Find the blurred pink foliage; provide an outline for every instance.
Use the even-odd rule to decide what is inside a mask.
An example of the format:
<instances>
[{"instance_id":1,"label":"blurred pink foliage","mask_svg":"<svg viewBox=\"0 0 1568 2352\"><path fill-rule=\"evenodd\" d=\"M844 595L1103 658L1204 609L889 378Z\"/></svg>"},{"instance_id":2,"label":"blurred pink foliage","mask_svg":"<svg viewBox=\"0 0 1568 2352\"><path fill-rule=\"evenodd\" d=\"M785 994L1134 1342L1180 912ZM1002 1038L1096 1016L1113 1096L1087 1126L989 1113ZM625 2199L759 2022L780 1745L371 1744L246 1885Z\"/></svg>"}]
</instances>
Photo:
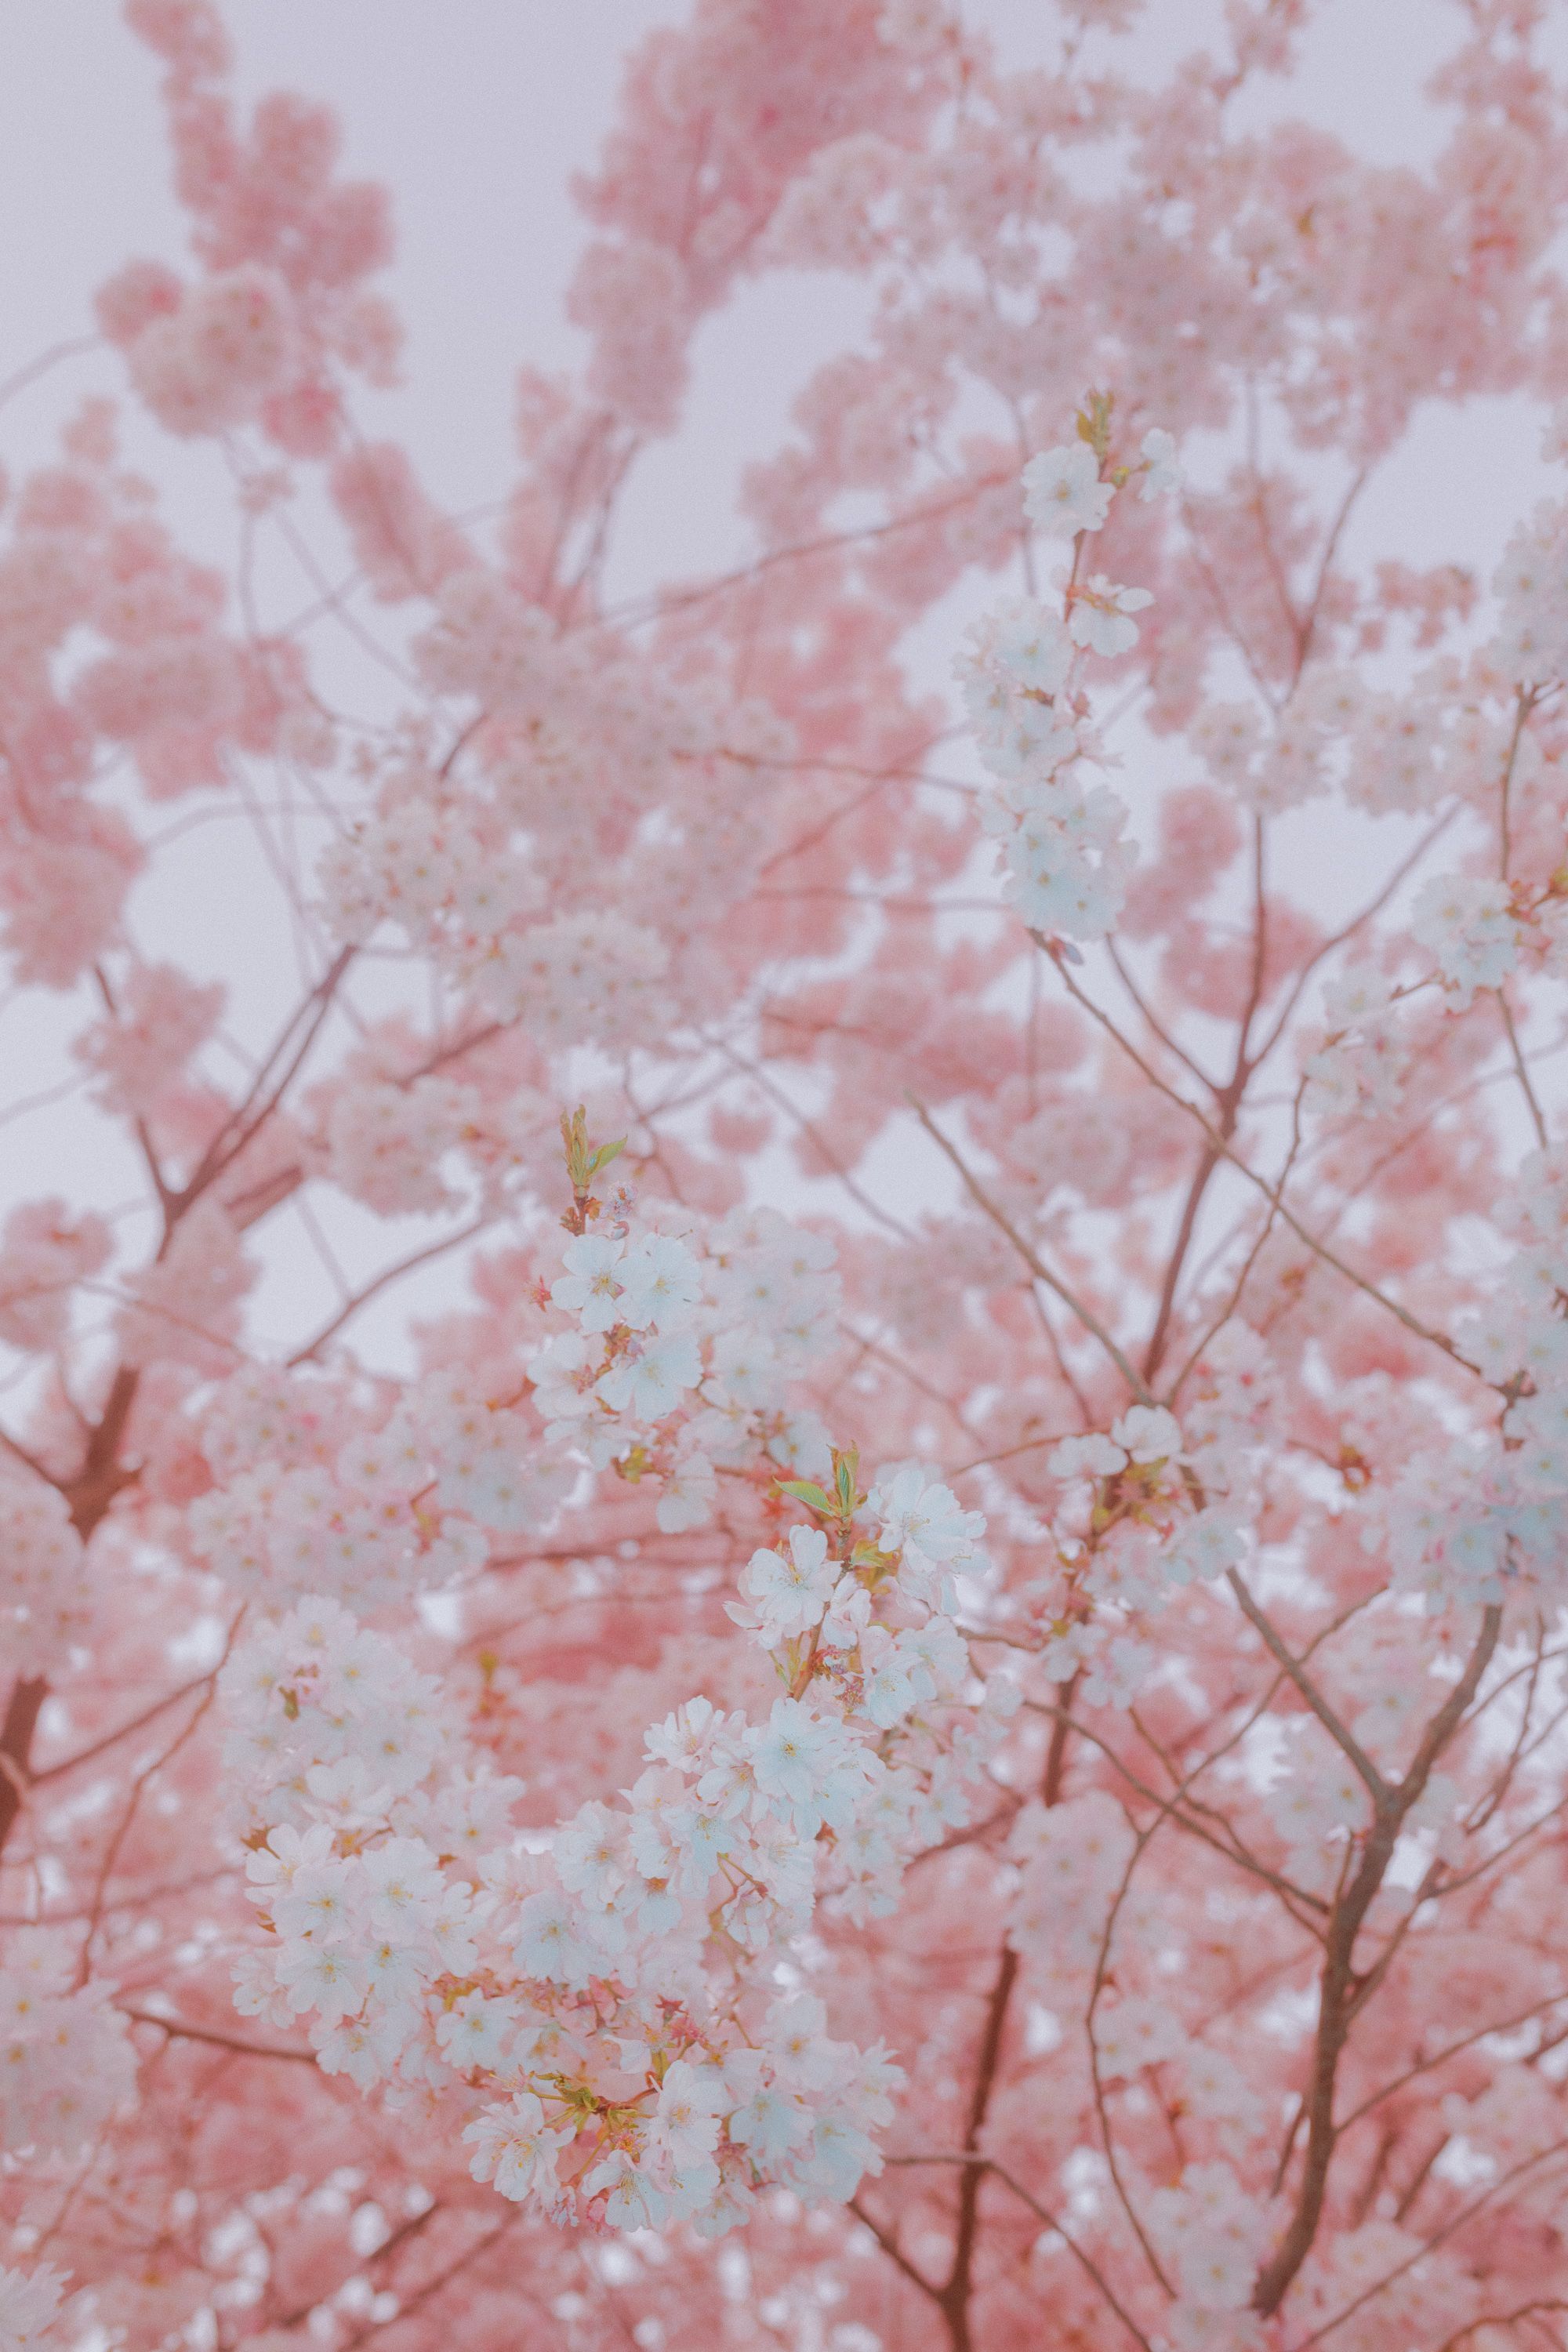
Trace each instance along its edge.
<instances>
[{"instance_id":1,"label":"blurred pink foliage","mask_svg":"<svg viewBox=\"0 0 1568 2352\"><path fill-rule=\"evenodd\" d=\"M129 22L162 60L187 264L132 259L97 296L138 436L210 445L233 490L231 572L184 553L101 400L8 495L0 563L0 910L18 1022L140 1169L139 1205L16 1192L0 1249L1 1546L0 2347L741 2347L1453 2352L1566 2340L1568 1180L1558 1067L1568 961L1568 509L1522 518L1494 582L1363 549L1359 503L1426 404L1568 395L1568 123L1531 0L1468 0L1432 96L1447 128L1429 171L1370 165L1289 109L1310 0L1226 0L1224 42L1147 85L1138 0L1052 0L1024 71L931 0L704 0L633 56L568 306L588 348L580 382L520 377L517 479L488 517L453 520L355 411L399 366L386 195L341 177L331 115L286 95L236 121L226 31L209 0L128 0ZM847 272L868 293L865 337L805 383L787 444L745 479L746 561L617 604L605 584L626 481L683 415L695 337L748 278ZM232 972L198 969L161 877L184 824L245 835L300 969L265 1037L234 1011L255 938L237 907ZM952 656L958 700L917 681L916 625ZM1341 916L1300 869L1310 824L1346 887ZM263 1328L264 1275L296 1324Z\"/></svg>"}]
</instances>

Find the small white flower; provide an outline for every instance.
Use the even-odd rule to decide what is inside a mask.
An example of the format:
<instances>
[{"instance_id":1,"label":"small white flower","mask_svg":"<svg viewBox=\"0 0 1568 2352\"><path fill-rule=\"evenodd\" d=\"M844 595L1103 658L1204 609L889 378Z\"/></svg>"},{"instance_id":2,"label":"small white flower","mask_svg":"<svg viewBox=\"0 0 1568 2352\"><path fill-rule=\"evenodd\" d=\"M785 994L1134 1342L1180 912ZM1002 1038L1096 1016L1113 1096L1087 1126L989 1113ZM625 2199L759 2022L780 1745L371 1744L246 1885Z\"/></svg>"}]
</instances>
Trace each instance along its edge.
<instances>
[{"instance_id":1,"label":"small white flower","mask_svg":"<svg viewBox=\"0 0 1568 2352\"><path fill-rule=\"evenodd\" d=\"M278 1964L278 1979L287 1990L291 2007L296 2013L313 2008L329 2022L334 2022L360 2009L367 1986L367 1975L361 1963L340 1948L321 1948L313 1941L284 1953Z\"/></svg>"},{"instance_id":2,"label":"small white flower","mask_svg":"<svg viewBox=\"0 0 1568 2352\"><path fill-rule=\"evenodd\" d=\"M1056 1446L1047 1458L1047 1466L1052 1476L1063 1479L1085 1475L1095 1477L1110 1475L1124 1468L1128 1458L1121 1446L1098 1432L1064 1440Z\"/></svg>"},{"instance_id":3,"label":"small white flower","mask_svg":"<svg viewBox=\"0 0 1568 2352\"><path fill-rule=\"evenodd\" d=\"M1035 599L1019 599L998 615L991 649L997 663L1023 688L1054 696L1065 683L1073 657L1072 643L1059 616Z\"/></svg>"},{"instance_id":4,"label":"small white flower","mask_svg":"<svg viewBox=\"0 0 1568 2352\"><path fill-rule=\"evenodd\" d=\"M1050 534L1072 539L1081 530L1100 530L1107 518L1113 495L1113 486L1100 480L1099 463L1090 446L1080 442L1050 449L1034 457L1024 469L1025 506L1029 520Z\"/></svg>"},{"instance_id":5,"label":"small white flower","mask_svg":"<svg viewBox=\"0 0 1568 2352\"><path fill-rule=\"evenodd\" d=\"M620 1318L637 1330L656 1327L663 1332L687 1324L701 1297L701 1278L698 1262L685 1244L671 1236L654 1234L639 1239L616 1270L624 1289L619 1305Z\"/></svg>"},{"instance_id":6,"label":"small white flower","mask_svg":"<svg viewBox=\"0 0 1568 2352\"><path fill-rule=\"evenodd\" d=\"M668 2152L676 2167L683 2168L694 2159L708 2156L718 2143L718 2118L725 2104L721 2080L711 2068L700 2067L685 2060L669 2065L662 2083L649 2137Z\"/></svg>"},{"instance_id":7,"label":"small white flower","mask_svg":"<svg viewBox=\"0 0 1568 2352\"><path fill-rule=\"evenodd\" d=\"M519 1913L520 1934L511 1957L522 1975L569 1984L584 1984L592 1971L592 1955L577 1933L574 1908L564 1895L542 1892L526 1898Z\"/></svg>"},{"instance_id":8,"label":"small white flower","mask_svg":"<svg viewBox=\"0 0 1568 2352\"><path fill-rule=\"evenodd\" d=\"M1086 587L1079 587L1074 595L1069 628L1074 642L1103 656L1113 656L1128 651L1138 642L1139 630L1129 615L1152 604L1152 594L1147 590L1117 585L1105 575L1093 575Z\"/></svg>"},{"instance_id":9,"label":"small white flower","mask_svg":"<svg viewBox=\"0 0 1568 2352\"><path fill-rule=\"evenodd\" d=\"M780 1640L804 1633L821 1621L838 1577L837 1564L827 1559L826 1538L821 1529L795 1527L790 1530L788 1555L777 1550L755 1550L739 1582L742 1594L755 1609L763 1643L773 1648Z\"/></svg>"},{"instance_id":10,"label":"small white flower","mask_svg":"<svg viewBox=\"0 0 1568 2352\"><path fill-rule=\"evenodd\" d=\"M622 1319L620 1308L623 1249L620 1242L589 1234L574 1239L563 1254L568 1272L552 1285L550 1297L557 1307L577 1316L584 1332L605 1332Z\"/></svg>"},{"instance_id":11,"label":"small white flower","mask_svg":"<svg viewBox=\"0 0 1568 2352\"><path fill-rule=\"evenodd\" d=\"M531 2092L519 2092L506 2106L489 2109L464 2131L463 2139L476 2143L470 2170L476 2180L491 2180L501 2194L519 2201L533 2190L552 2204L558 2190L555 2153L573 2137L569 2130L546 2127L542 2102Z\"/></svg>"},{"instance_id":12,"label":"small white flower","mask_svg":"<svg viewBox=\"0 0 1568 2352\"><path fill-rule=\"evenodd\" d=\"M1131 1407L1112 1426L1111 1436L1114 1443L1124 1448L1134 1463L1147 1464L1181 1455L1183 1442L1181 1428L1172 1412L1163 1408L1137 1405Z\"/></svg>"},{"instance_id":13,"label":"small white flower","mask_svg":"<svg viewBox=\"0 0 1568 2352\"><path fill-rule=\"evenodd\" d=\"M604 1374L597 1384L597 1394L615 1411L630 1411L641 1422L657 1422L674 1409L682 1392L696 1386L701 1377L701 1360L696 1339L688 1333L658 1334L643 1341L635 1355L628 1354Z\"/></svg>"},{"instance_id":14,"label":"small white flower","mask_svg":"<svg viewBox=\"0 0 1568 2352\"><path fill-rule=\"evenodd\" d=\"M463 2074L474 2068L492 2071L500 2064L514 2020L509 2005L474 1991L460 1997L437 2021L437 2038L450 2064Z\"/></svg>"}]
</instances>

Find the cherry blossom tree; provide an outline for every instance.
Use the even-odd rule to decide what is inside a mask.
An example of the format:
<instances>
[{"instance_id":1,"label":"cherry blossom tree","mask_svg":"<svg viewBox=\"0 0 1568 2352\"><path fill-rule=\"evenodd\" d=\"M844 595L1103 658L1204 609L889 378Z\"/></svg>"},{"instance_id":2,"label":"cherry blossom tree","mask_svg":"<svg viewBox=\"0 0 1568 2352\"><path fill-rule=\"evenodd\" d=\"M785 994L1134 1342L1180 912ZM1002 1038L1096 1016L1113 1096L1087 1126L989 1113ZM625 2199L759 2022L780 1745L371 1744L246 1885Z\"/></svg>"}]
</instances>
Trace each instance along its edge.
<instances>
[{"instance_id":1,"label":"cherry blossom tree","mask_svg":"<svg viewBox=\"0 0 1568 2352\"><path fill-rule=\"evenodd\" d=\"M228 32L210 0L128 0L129 24L161 62L187 255L130 261L95 297L122 393L62 408L58 457L9 486L0 551L0 882L12 1069L2 1244L0 2347L557 2347L1474 2352L1568 2344L1567 1148L1560 1141L1568 946L1568 504L1518 516L1495 579L1380 542L1376 490L1426 419L1472 402L1568 455L1568 114L1538 0L1465 0L1429 97L1442 132L1427 169L1367 163L1291 104L1310 0L1233 0L1157 79L1140 0L1052 0L1019 67L939 0L704 0L632 55L570 299L588 357L575 380L519 377L516 478L481 516L450 516L368 419L399 364L387 200L343 175L330 115L286 95L236 112ZM614 564L627 483L680 422L699 331L751 282L815 271L859 283L864 332L804 383L786 445L745 477L732 570L623 593ZM226 570L183 544L144 449L224 480ZM64 1102L86 1138L75 1195L29 1181L29 1139Z\"/></svg>"}]
</instances>

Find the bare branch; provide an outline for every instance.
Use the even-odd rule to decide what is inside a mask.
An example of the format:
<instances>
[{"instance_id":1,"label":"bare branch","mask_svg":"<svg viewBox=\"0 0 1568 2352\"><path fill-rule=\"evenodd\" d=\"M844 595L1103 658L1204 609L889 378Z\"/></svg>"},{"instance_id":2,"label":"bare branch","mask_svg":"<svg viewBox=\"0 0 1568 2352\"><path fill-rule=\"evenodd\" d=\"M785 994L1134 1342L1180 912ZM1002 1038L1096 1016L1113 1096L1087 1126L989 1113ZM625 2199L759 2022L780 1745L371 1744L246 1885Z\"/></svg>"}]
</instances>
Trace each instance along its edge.
<instances>
[{"instance_id":1,"label":"bare branch","mask_svg":"<svg viewBox=\"0 0 1568 2352\"><path fill-rule=\"evenodd\" d=\"M155 2027L171 2038L213 2046L241 2055L299 2063L316 2067L318 2055L313 2050L290 2048L255 2042L143 2010L121 2006L120 2013L139 2023Z\"/></svg>"},{"instance_id":2,"label":"bare branch","mask_svg":"<svg viewBox=\"0 0 1568 2352\"><path fill-rule=\"evenodd\" d=\"M1005 1236L1035 1277L1058 1297L1110 1356L1137 1400L1147 1406L1155 1402L1152 1391L1110 1332L1088 1307L1046 1266L999 1206L990 1199L959 1152L932 1120L919 1099L911 1094L906 1096L921 1126L955 1169L978 1206Z\"/></svg>"}]
</instances>

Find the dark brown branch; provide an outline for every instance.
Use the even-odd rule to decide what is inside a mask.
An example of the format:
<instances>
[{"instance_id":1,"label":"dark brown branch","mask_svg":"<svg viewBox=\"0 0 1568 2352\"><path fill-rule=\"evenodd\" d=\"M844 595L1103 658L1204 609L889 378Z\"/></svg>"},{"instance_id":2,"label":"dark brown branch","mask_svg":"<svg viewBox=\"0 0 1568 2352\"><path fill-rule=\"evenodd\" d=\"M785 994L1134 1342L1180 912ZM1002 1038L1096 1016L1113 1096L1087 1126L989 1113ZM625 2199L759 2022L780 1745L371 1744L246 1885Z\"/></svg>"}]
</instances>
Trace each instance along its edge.
<instances>
[{"instance_id":1,"label":"dark brown branch","mask_svg":"<svg viewBox=\"0 0 1568 2352\"><path fill-rule=\"evenodd\" d=\"M969 2352L972 2341L968 2317L979 2225L979 2194L984 2174L981 2166L968 2166L961 2175L953 2260L939 2298L954 2352ZM964 2153L976 2153L996 2079L1009 2008L1018 1977L1019 1957L1012 1943L1005 1941L986 2009L965 2131Z\"/></svg>"},{"instance_id":2,"label":"dark brown branch","mask_svg":"<svg viewBox=\"0 0 1568 2352\"><path fill-rule=\"evenodd\" d=\"M86 1748L31 1775L32 1785L39 1786L79 1768L123 1739L134 1734L183 1698L208 1685L214 1678L211 1672L164 1696L123 1725L89 1744Z\"/></svg>"},{"instance_id":3,"label":"dark brown branch","mask_svg":"<svg viewBox=\"0 0 1568 2352\"><path fill-rule=\"evenodd\" d=\"M242 2055L301 2063L314 2067L317 2063L316 2052L258 2043L138 2009L122 2008L121 2013L139 2023L154 2026L169 2037L209 2045Z\"/></svg>"},{"instance_id":4,"label":"dark brown branch","mask_svg":"<svg viewBox=\"0 0 1568 2352\"><path fill-rule=\"evenodd\" d=\"M1314 2242L1325 2201L1330 2167L1341 2131L1332 2115L1339 2062L1366 1983L1354 1969L1354 1947L1369 1909L1382 1886L1403 1823L1426 1787L1433 1767L1454 1736L1479 1685L1500 1634L1501 1612L1495 1605L1484 1612L1479 1634L1460 1679L1427 1727L1405 1780L1391 1788L1363 1759L1357 1767L1373 1792L1373 1818L1356 1868L1338 1897L1328 1927L1321 1980L1319 2018L1305 2105L1308 2130L1301 2181L1294 2214L1256 2282L1252 2305L1266 2317L1277 2311ZM1335 1735L1352 1762L1360 1752L1341 1726ZM1248 1614L1263 1632L1268 1623L1241 1588ZM1310 1705L1316 1700L1310 1685L1300 1672L1291 1674ZM1332 1713L1318 1699L1313 1708L1325 1722Z\"/></svg>"},{"instance_id":5,"label":"dark brown branch","mask_svg":"<svg viewBox=\"0 0 1568 2352\"><path fill-rule=\"evenodd\" d=\"M916 2268L902 2252L894 2236L876 2221L857 2196L848 2200L848 2208L868 2230L900 2273L930 2299L940 2304L941 2291Z\"/></svg>"},{"instance_id":6,"label":"dark brown branch","mask_svg":"<svg viewBox=\"0 0 1568 2352\"><path fill-rule=\"evenodd\" d=\"M1058 2236L1143 2352L1153 2352L1150 2341L1124 2308L1102 2273L1054 2212L1043 2205L1005 2168L994 2159L963 2152L931 2152L889 2156L885 2160L889 2168L949 2167L991 2172L1006 2187L1050 2230ZM876 2225L853 2200L850 2208L884 2243ZM908 2274L934 2300L939 2292L911 2270ZM908 2267L890 2245L884 2248L908 2271Z\"/></svg>"},{"instance_id":7,"label":"dark brown branch","mask_svg":"<svg viewBox=\"0 0 1568 2352\"><path fill-rule=\"evenodd\" d=\"M1360 1745L1293 1656L1237 1570L1226 1570L1226 1579L1243 1609L1272 1655L1366 1785L1375 1807L1388 1796L1388 1785Z\"/></svg>"},{"instance_id":8,"label":"dark brown branch","mask_svg":"<svg viewBox=\"0 0 1568 2352\"><path fill-rule=\"evenodd\" d=\"M44 1677L20 1676L13 1685L0 1733L0 1850L3 1846L19 1812L29 1780L29 1759L37 1717L48 1690Z\"/></svg>"}]
</instances>

